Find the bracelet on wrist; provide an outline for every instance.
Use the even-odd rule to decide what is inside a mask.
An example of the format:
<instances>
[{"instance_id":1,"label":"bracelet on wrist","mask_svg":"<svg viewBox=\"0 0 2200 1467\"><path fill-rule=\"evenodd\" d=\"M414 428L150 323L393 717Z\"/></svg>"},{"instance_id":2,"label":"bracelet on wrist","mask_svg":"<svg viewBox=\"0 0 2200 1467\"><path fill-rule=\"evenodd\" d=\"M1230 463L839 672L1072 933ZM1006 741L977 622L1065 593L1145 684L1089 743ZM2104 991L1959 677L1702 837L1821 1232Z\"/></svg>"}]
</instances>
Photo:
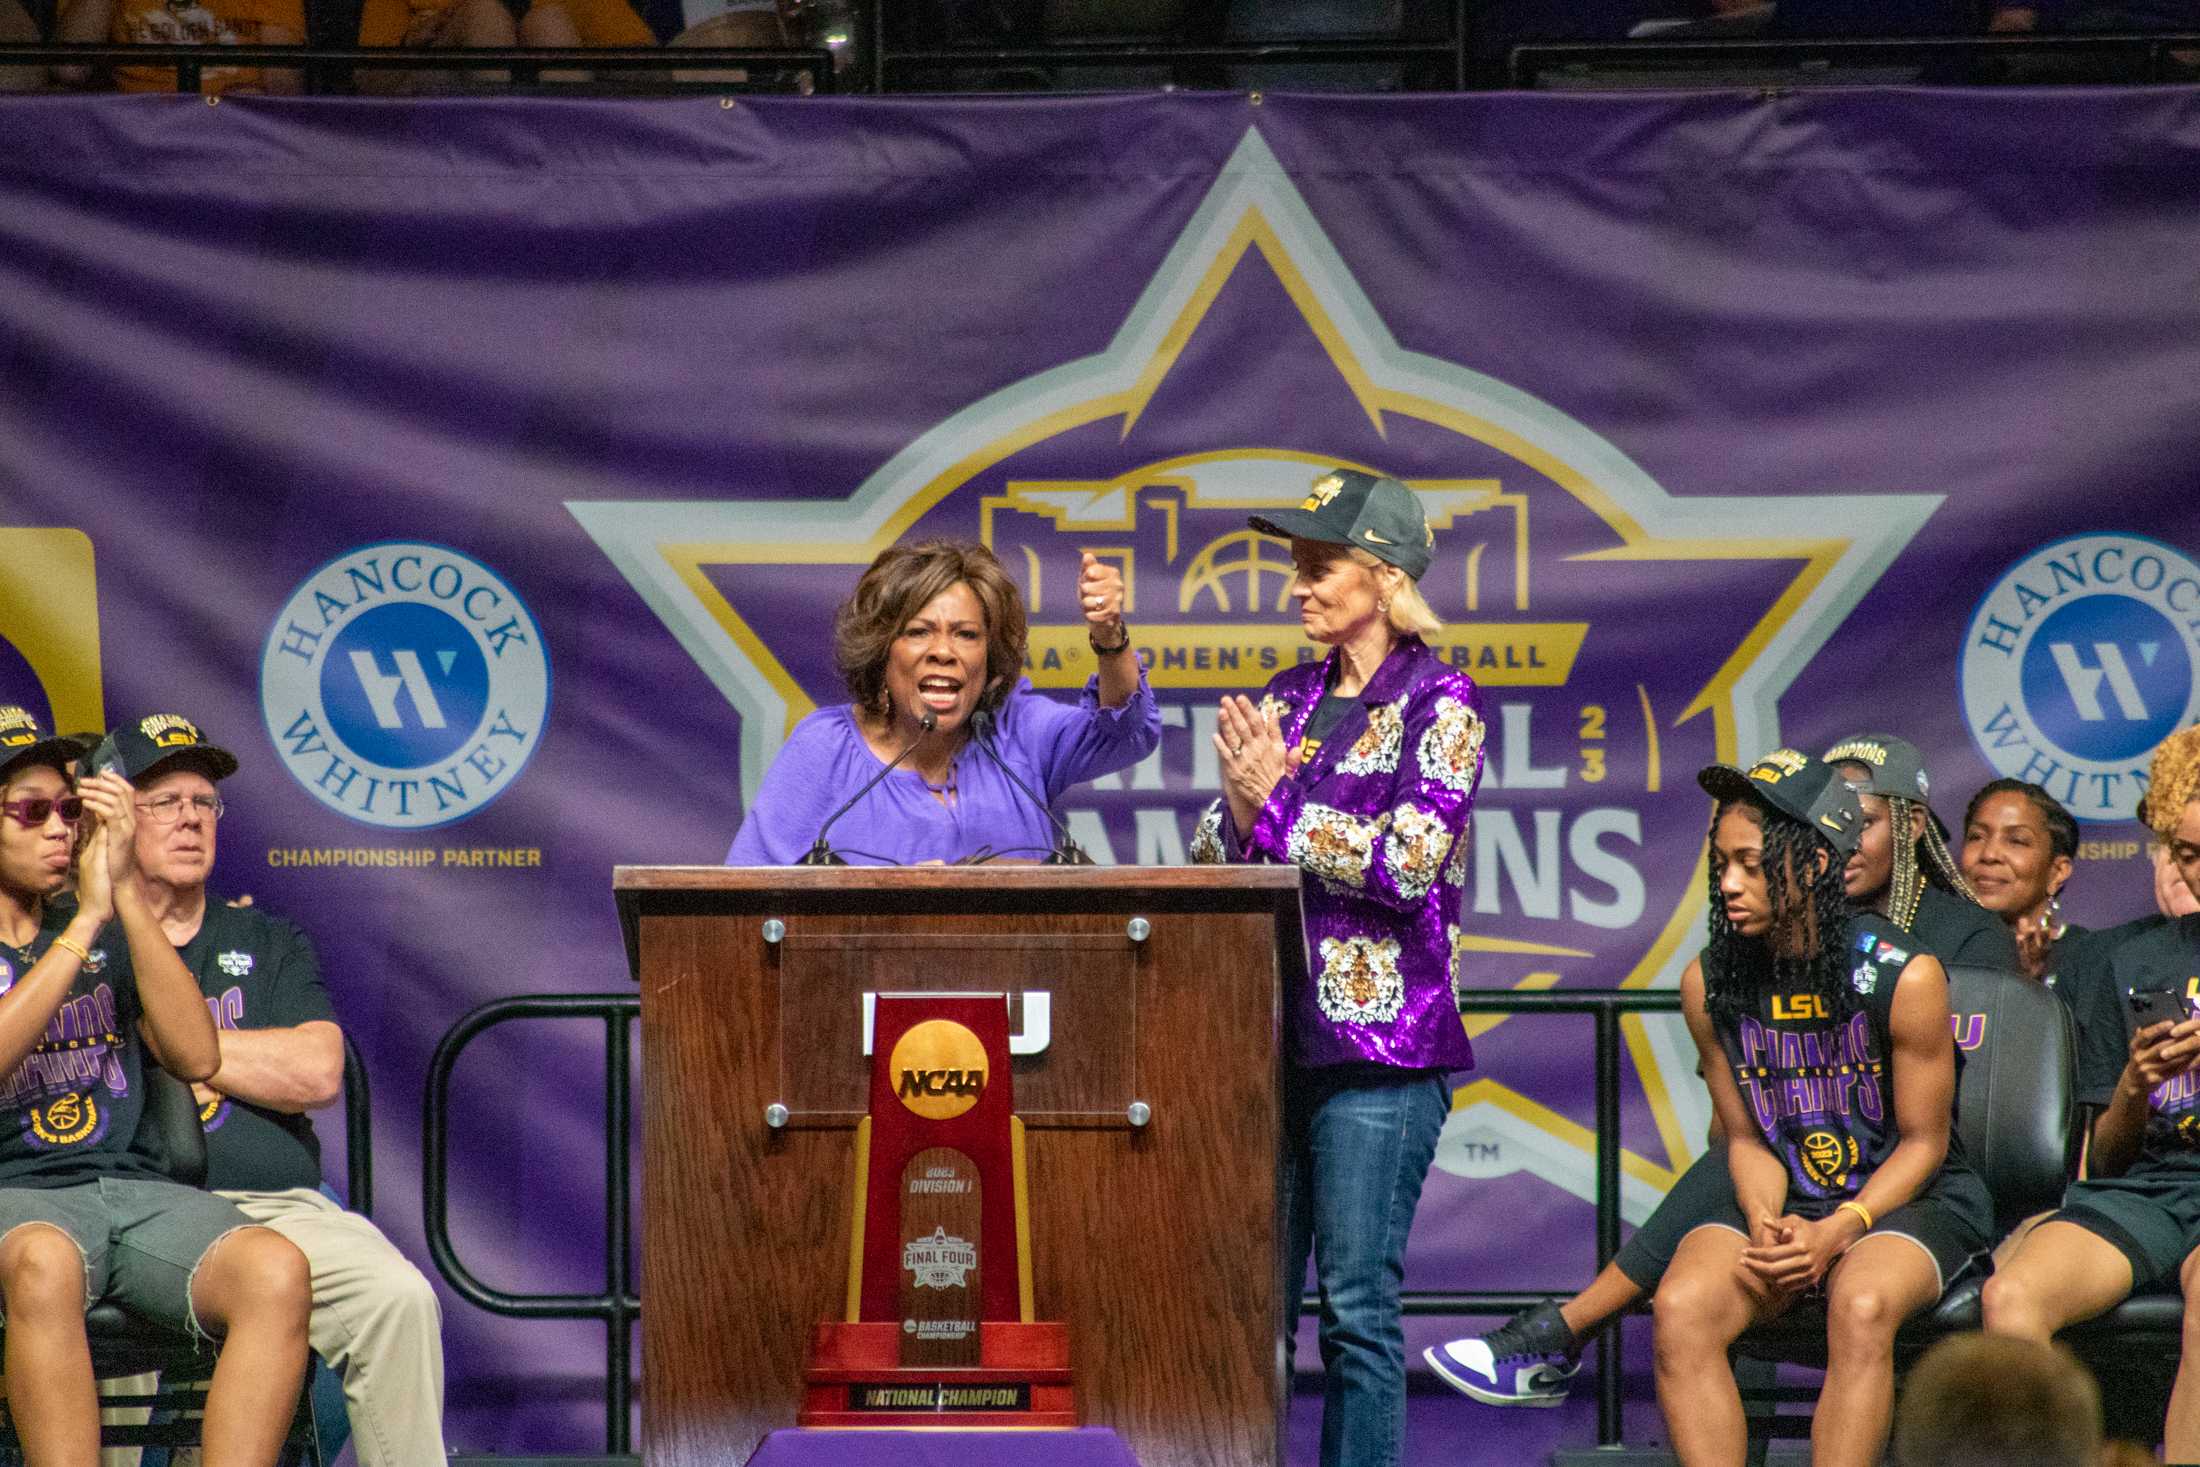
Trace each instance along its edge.
<instances>
[{"instance_id":1,"label":"bracelet on wrist","mask_svg":"<svg viewBox=\"0 0 2200 1467\"><path fill-rule=\"evenodd\" d=\"M1859 1202L1852 1199L1845 1200L1838 1205L1836 1210L1853 1212L1861 1223L1864 1231L1868 1233L1874 1225L1873 1215Z\"/></svg>"},{"instance_id":2,"label":"bracelet on wrist","mask_svg":"<svg viewBox=\"0 0 2200 1467\"><path fill-rule=\"evenodd\" d=\"M1102 656L1115 655L1128 649L1131 644L1131 636L1126 623L1118 621L1119 640L1111 645L1104 645L1088 630L1088 643L1095 653Z\"/></svg>"},{"instance_id":3,"label":"bracelet on wrist","mask_svg":"<svg viewBox=\"0 0 2200 1467\"><path fill-rule=\"evenodd\" d=\"M51 946L75 955L81 964L89 964L91 955L88 947L64 935L59 935L53 939Z\"/></svg>"}]
</instances>

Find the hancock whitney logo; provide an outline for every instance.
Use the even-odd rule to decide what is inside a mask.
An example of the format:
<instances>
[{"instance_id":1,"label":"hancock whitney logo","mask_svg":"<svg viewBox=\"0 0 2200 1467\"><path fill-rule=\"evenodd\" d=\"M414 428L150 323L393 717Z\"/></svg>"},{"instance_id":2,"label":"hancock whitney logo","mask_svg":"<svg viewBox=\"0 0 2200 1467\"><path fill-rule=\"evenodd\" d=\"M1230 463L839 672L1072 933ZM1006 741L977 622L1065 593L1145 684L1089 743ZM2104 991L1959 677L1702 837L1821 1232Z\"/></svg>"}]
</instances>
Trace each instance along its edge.
<instances>
[{"instance_id":1,"label":"hancock whitney logo","mask_svg":"<svg viewBox=\"0 0 2200 1467\"><path fill-rule=\"evenodd\" d=\"M550 669L538 625L513 588L493 570L460 551L424 542L394 541L359 547L329 562L303 580L275 620L263 651L260 694L268 732L285 767L316 799L356 821L393 829L425 829L465 819L498 797L518 776L541 739L551 691Z\"/></svg>"},{"instance_id":2,"label":"hancock whitney logo","mask_svg":"<svg viewBox=\"0 0 2200 1467\"><path fill-rule=\"evenodd\" d=\"M1103 347L981 395L941 422L909 425L912 438L864 481L799 498L732 480L719 500L569 502L569 510L738 713L741 794L748 799L795 721L846 695L831 661L830 610L873 556L893 542L939 534L983 541L1016 577L1031 623L1027 672L1038 689L1068 694L1095 668L1070 590L1083 552L1120 566L1133 635L1163 714L1162 746L1139 766L1074 792L1064 817L1101 862L1181 863L1191 820L1220 789L1212 737L1218 695L1257 689L1280 667L1316 654L1291 615L1289 546L1248 527L1249 514L1300 504L1334 464L1396 475L1420 496L1436 539L1422 589L1447 625L1430 647L1482 685L1492 741L1467 851L1459 970L1467 987L1674 986L1701 929L1703 804L1686 770L1779 745L1779 695L1939 504L1937 496L1787 492L1759 497L1674 496L1590 426L1482 370L1402 345L1260 132L1249 128L1150 277L1122 293L1127 308ZM1483 1064L1456 1096L1436 1165L1458 1176L1530 1171L1584 1198L1596 1185L1582 1064L1551 1064L1551 1031L1480 1019L1470 1028ZM1622 1213L1639 1222L1700 1143L1708 1117L1690 1040L1676 1019L1627 1017L1632 1108L1642 1113L1622 1160ZM1371 210L1332 219L1371 260L1399 247ZM1106 282L1079 282L1080 298L1107 298ZM1002 249L1026 248L1008 222Z\"/></svg>"},{"instance_id":3,"label":"hancock whitney logo","mask_svg":"<svg viewBox=\"0 0 2200 1467\"><path fill-rule=\"evenodd\" d=\"M2150 755L2161 740L2200 714L2200 564L2176 548L2129 533L2075 535L2040 547L2006 570L1986 592L1966 629L1961 657L1961 686L1967 724L1982 753L2000 774L2040 783L2082 821L2130 821L2143 791Z\"/></svg>"}]
</instances>

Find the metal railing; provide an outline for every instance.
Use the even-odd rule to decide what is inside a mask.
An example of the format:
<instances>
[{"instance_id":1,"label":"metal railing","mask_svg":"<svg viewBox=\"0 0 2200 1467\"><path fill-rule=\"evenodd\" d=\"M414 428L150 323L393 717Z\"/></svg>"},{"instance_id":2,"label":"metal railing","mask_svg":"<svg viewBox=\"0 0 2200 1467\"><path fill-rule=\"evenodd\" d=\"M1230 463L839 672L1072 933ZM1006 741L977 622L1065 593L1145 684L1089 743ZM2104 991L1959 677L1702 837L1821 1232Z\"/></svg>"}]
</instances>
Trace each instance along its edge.
<instances>
[{"instance_id":1,"label":"metal railing","mask_svg":"<svg viewBox=\"0 0 2200 1467\"><path fill-rule=\"evenodd\" d=\"M433 1264L461 1297L490 1312L516 1318L601 1320L606 1328L605 1402L607 1451L621 1455L631 1450L631 1328L641 1309L632 1274L629 1174L631 1027L640 1014L639 994L629 993L524 996L491 1001L464 1015L439 1042L428 1067L424 1116L423 1203L427 1241ZM486 1030L513 1020L594 1018L605 1025L605 1289L597 1294L525 1294L499 1290L482 1282L458 1257L448 1232L449 1089L456 1062L467 1045Z\"/></svg>"},{"instance_id":2,"label":"metal railing","mask_svg":"<svg viewBox=\"0 0 2200 1467\"><path fill-rule=\"evenodd\" d=\"M1202 66L1313 63L1368 65L1420 61L1445 63L1456 91L1469 88L1473 32L1470 0L1452 0L1449 36L1424 40L1355 38L1276 38L1235 42L1160 40L1011 45L893 46L882 0L869 6L869 41L865 55L867 92L884 94L897 73L987 66L1078 69L1151 65Z\"/></svg>"},{"instance_id":3,"label":"metal railing","mask_svg":"<svg viewBox=\"0 0 2200 1467\"><path fill-rule=\"evenodd\" d=\"M1583 990L1469 992L1458 997L1462 1015L1572 1014L1592 1016L1594 1023L1596 1261L1600 1271L1620 1249L1621 1127L1620 1083L1621 1019L1624 1014L1675 1013L1681 1008L1678 990ZM1413 1314L1508 1313L1545 1301L1571 1297L1572 1288L1537 1291L1471 1291L1440 1293L1405 1293L1406 1311ZM1615 1446L1623 1440L1624 1385L1619 1319L1596 1335L1598 1445Z\"/></svg>"},{"instance_id":4,"label":"metal railing","mask_svg":"<svg viewBox=\"0 0 2200 1467\"><path fill-rule=\"evenodd\" d=\"M481 1308L513 1318L597 1318L607 1325L605 1398L607 1449L620 1454L631 1448L631 1326L641 1310L630 1268L629 1158L623 1140L629 1133L628 1081L633 1051L629 1027L640 1015L638 994L531 995L492 1001L469 1012L444 1035L431 1060L427 1083L423 1193L428 1246L435 1265L458 1294ZM468 1043L490 1028L515 1019L598 1019L606 1028L606 1289L600 1294L531 1295L498 1290L481 1282L458 1257L448 1233L449 1089L456 1062ZM1596 1255L1600 1270L1620 1247L1621 1017L1626 1014L1678 1012L1680 996L1673 990L1563 990L1532 992L1474 992L1460 997L1459 1010L1466 1015L1587 1015L1594 1020ZM1570 1295L1571 1289L1402 1292L1403 1309L1413 1315L1501 1314ZM1598 1435L1601 1446L1622 1441L1623 1382L1617 1322L1597 1342ZM1301 1307L1316 1307L1310 1294Z\"/></svg>"},{"instance_id":5,"label":"metal railing","mask_svg":"<svg viewBox=\"0 0 2200 1467\"><path fill-rule=\"evenodd\" d=\"M993 45L890 45L881 6L872 8L871 41L851 78L872 95L958 70L989 68L1072 71L1130 67L1210 68L1313 63L1364 67L1418 62L1441 70L1449 90L1597 84L1803 87L1873 67L1935 68L1951 83L2008 80L1983 69L1988 63L2034 62L2107 66L2110 72L2065 79L2155 84L2190 77L2200 32L2109 33L1525 42L1506 48L1502 66L1479 52L1470 7L1454 0L1450 34L1436 38L1282 38L1228 42L1145 40ZM590 72L589 90L641 89L709 93L783 90L774 78L798 75L812 95L836 91L834 55L826 49L732 47L434 48L30 42L0 45L0 66L68 68L122 65L176 67L178 91L197 92L207 69L272 68L303 71L309 91L342 91L355 71L507 72L519 87L583 88L543 73ZM725 78L730 68L750 72L746 81Z\"/></svg>"},{"instance_id":6,"label":"metal railing","mask_svg":"<svg viewBox=\"0 0 2200 1467\"><path fill-rule=\"evenodd\" d=\"M2118 82L2155 83L2173 79L2174 53L2200 49L2200 32L2150 33L2053 34L2014 33L1949 36L1707 39L1604 42L1545 42L1515 46L1509 54L1506 82L1513 89L1532 89L1546 84L1546 77L1570 74L1591 80L1600 69L1636 74L1660 73L1663 85L1688 85L1690 70L1707 73L1700 85L1736 85L1736 79L1710 73L1760 67L1779 84L1808 85L1814 71L1833 78L1844 68L1962 65L1968 74L1948 80L1977 80L1981 63L2032 60L2063 63L2079 60L2121 63Z\"/></svg>"}]
</instances>

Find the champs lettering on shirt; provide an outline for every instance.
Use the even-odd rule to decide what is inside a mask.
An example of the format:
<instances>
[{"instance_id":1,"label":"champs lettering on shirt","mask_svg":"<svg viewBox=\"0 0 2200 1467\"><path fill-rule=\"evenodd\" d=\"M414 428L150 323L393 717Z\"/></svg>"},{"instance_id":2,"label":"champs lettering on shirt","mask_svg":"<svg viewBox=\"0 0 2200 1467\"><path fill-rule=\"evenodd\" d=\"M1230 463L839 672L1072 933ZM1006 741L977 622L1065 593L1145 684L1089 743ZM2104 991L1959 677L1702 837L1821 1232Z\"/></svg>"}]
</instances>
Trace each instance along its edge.
<instances>
[{"instance_id":1,"label":"champs lettering on shirt","mask_svg":"<svg viewBox=\"0 0 2200 1467\"><path fill-rule=\"evenodd\" d=\"M138 1017L135 988L119 929L111 928L96 938L69 994L56 1009L30 1052L0 1080L0 1186L60 1186L90 1180L99 1175L153 1175L152 1164L128 1151L144 1101L135 1033ZM38 935L27 948L0 950L0 994L9 990L48 950L73 913L49 911Z\"/></svg>"},{"instance_id":2,"label":"champs lettering on shirt","mask_svg":"<svg viewBox=\"0 0 2200 1467\"><path fill-rule=\"evenodd\" d=\"M2183 995L2188 1015L2200 1015L2200 917L2189 916L2158 926L2117 946L2110 959L2110 981L2117 1005L2122 1009L2126 1049L2139 1024L2124 995L2134 992L2169 991ZM2185 1166L2200 1160L2200 1077L2190 1072L2169 1079L2149 1091L2149 1114L2142 1137L2142 1153L2152 1160L2173 1160Z\"/></svg>"},{"instance_id":3,"label":"champs lettering on shirt","mask_svg":"<svg viewBox=\"0 0 2200 1467\"><path fill-rule=\"evenodd\" d=\"M1857 1194L1900 1139L1892 1111L1892 1076L1888 1058L1892 993L1912 952L1866 921L1850 923L1851 985L1863 1005L1845 1019L1835 1019L1821 996L1812 992L1767 994L1755 1015L1746 1015L1730 1030L1722 1025L1719 1036L1742 1095L1769 1147L1781 1158L1789 1174L1791 1200L1823 1211Z\"/></svg>"}]
</instances>

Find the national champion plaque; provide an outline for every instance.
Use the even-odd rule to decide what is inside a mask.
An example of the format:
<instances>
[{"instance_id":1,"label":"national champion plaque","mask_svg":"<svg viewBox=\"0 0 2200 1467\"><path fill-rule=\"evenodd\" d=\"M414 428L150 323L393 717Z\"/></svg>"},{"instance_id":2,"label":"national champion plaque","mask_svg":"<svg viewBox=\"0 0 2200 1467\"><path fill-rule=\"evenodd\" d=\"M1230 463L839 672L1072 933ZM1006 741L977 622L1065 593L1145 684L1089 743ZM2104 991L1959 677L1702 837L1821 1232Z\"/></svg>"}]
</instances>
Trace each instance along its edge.
<instances>
[{"instance_id":1,"label":"national champion plaque","mask_svg":"<svg viewBox=\"0 0 2200 1467\"><path fill-rule=\"evenodd\" d=\"M1033 1322L1022 1125L1012 1111L1006 994L885 993L877 996L869 1113L858 1129L848 1318L816 1327L800 1424L831 1427L934 1425L1068 1427L1076 1422L1064 1325Z\"/></svg>"}]
</instances>

